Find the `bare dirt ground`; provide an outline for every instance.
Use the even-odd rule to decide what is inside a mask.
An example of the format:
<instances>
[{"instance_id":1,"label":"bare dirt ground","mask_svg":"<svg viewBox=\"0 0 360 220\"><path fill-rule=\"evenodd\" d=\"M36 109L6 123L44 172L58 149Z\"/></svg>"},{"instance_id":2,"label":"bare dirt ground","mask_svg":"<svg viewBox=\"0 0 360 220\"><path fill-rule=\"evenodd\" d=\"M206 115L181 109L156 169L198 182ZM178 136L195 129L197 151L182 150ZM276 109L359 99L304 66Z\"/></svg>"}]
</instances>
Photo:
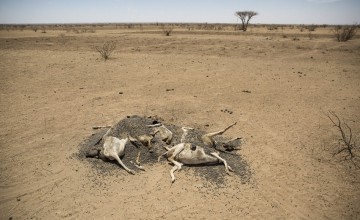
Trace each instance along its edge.
<instances>
[{"instance_id":1,"label":"bare dirt ground","mask_svg":"<svg viewBox=\"0 0 360 220\"><path fill-rule=\"evenodd\" d=\"M118 29L98 30L94 33L75 33L58 30L49 30L45 33L23 30L0 30L0 219L15 219L360 219L360 172L352 163L343 159L343 155L331 156L340 135L323 113L333 110L350 125L358 139L360 128L360 38L344 43L335 42L329 29L318 29L310 36L297 30L268 31L264 28L260 30L251 29L247 34L188 31L174 31L170 37L147 30L124 30ZM113 124L127 116L127 115L157 115L170 123L198 128L205 131L213 131L237 121L236 126L228 131L228 136L242 136L245 142L239 153L251 171L251 179L245 183L235 176L225 176L225 185L217 186L194 174L191 168L176 173L177 181L171 185L169 174L171 166L164 161L147 167L146 171L131 175L119 167L106 173L100 173L85 160L78 160L79 144L94 133L91 126ZM108 40L117 40L117 48L110 60L104 62L93 47Z\"/></svg>"}]
</instances>

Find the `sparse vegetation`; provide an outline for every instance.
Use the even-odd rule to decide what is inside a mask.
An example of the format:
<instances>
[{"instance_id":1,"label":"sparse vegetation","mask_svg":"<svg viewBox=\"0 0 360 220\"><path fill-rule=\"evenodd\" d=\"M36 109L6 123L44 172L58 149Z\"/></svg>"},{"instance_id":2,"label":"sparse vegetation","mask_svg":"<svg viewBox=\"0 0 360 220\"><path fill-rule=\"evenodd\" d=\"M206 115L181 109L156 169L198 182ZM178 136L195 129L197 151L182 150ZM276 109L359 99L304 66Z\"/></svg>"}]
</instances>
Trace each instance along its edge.
<instances>
[{"instance_id":1,"label":"sparse vegetation","mask_svg":"<svg viewBox=\"0 0 360 220\"><path fill-rule=\"evenodd\" d=\"M306 26L306 29L308 29L308 31L315 31L317 26L313 24L314 25L310 25Z\"/></svg>"},{"instance_id":2,"label":"sparse vegetation","mask_svg":"<svg viewBox=\"0 0 360 220\"><path fill-rule=\"evenodd\" d=\"M268 30L277 30L278 28L278 26L274 25L269 25L267 26L266 26Z\"/></svg>"},{"instance_id":3,"label":"sparse vegetation","mask_svg":"<svg viewBox=\"0 0 360 220\"><path fill-rule=\"evenodd\" d=\"M115 50L116 46L116 42L112 41L108 41L106 42L101 46L95 46L95 49L99 52L101 56L105 61L108 60L113 51Z\"/></svg>"},{"instance_id":4,"label":"sparse vegetation","mask_svg":"<svg viewBox=\"0 0 360 220\"><path fill-rule=\"evenodd\" d=\"M37 32L38 28L37 26L32 26L32 30L35 32Z\"/></svg>"},{"instance_id":5,"label":"sparse vegetation","mask_svg":"<svg viewBox=\"0 0 360 220\"><path fill-rule=\"evenodd\" d=\"M166 36L170 36L173 30L171 27L165 27L163 26L162 28L163 32L165 35Z\"/></svg>"},{"instance_id":6,"label":"sparse vegetation","mask_svg":"<svg viewBox=\"0 0 360 220\"><path fill-rule=\"evenodd\" d=\"M310 30L308 34L309 40L312 40L313 39L313 35L312 34Z\"/></svg>"},{"instance_id":7,"label":"sparse vegetation","mask_svg":"<svg viewBox=\"0 0 360 220\"><path fill-rule=\"evenodd\" d=\"M335 127L337 128L341 135L341 137L339 140L338 146L336 146L336 150L333 154L333 156L339 155L340 154L344 155L344 159L346 160L348 159L353 161L354 163L353 159L358 156L354 152L359 150L359 146L356 143L353 137L353 135L351 127L345 122L340 120L340 119L335 112L331 111L329 111L326 115Z\"/></svg>"},{"instance_id":8,"label":"sparse vegetation","mask_svg":"<svg viewBox=\"0 0 360 220\"><path fill-rule=\"evenodd\" d=\"M94 28L82 28L81 31L83 33L95 33L96 32Z\"/></svg>"},{"instance_id":9,"label":"sparse vegetation","mask_svg":"<svg viewBox=\"0 0 360 220\"><path fill-rule=\"evenodd\" d=\"M139 23L132 23L132 29L127 29L128 23L83 24L37 24L37 33L31 29L35 24L28 24L22 33L18 24L0 24L0 45L2 64L1 104L2 118L2 141L7 144L1 170L3 177L12 177L2 185L16 184L21 191L8 187L1 189L5 194L1 217L5 219L28 218L67 218L98 218L118 216L117 203L100 203L96 210L88 212L90 203L94 204L98 201L121 201L123 208L133 210L122 214L120 218L150 218L157 219L181 216L194 219L209 218L208 210L213 209L210 218L222 219L235 218L263 193L268 198L260 198L257 209L244 214L249 218L309 218L330 217L334 219L353 219L360 215L356 189L360 189L360 170L353 163L360 165L360 116L357 112L360 104L358 64L360 36L356 35L348 43L337 42L333 32L335 25L330 25L325 29L318 25L315 32L305 29L300 33L299 25L279 24L255 24L262 15L250 21L247 33L240 30L241 22L233 23L143 23L141 32ZM128 136L147 134L153 136L152 149L164 154L163 146L172 147L181 139L183 132L179 125L195 127L187 140L196 141L202 134L215 131L237 121L238 125L228 133L243 145L239 149L230 144L218 144L224 140L220 135L216 139L216 147L206 148L206 152L218 151L230 159L229 164L245 163L249 169L236 171L231 178L225 175L223 165L206 167L183 166L178 183L172 184L168 176L171 168L164 159L158 163L155 153L150 154L147 146L128 143L124 157L125 164L134 170L136 164L141 164L147 171L139 171L135 177L129 175L116 163L106 163L101 160L80 158L78 151L85 144L94 148L96 155L102 157L103 137L107 125L115 126L112 134L126 138L128 129L136 129L140 132ZM338 128L322 113L322 109L336 110L346 137L346 145ZM127 124L119 128L117 121L133 114L141 115L142 126ZM115 41L116 47L107 60L94 46L102 47L106 41ZM174 134L174 141L168 145L157 128L153 124L166 125ZM166 202L170 192L179 192L176 196L181 205ZM196 174L205 171L215 180L225 180L215 184ZM189 203L203 202L210 199L210 204L190 209ZM87 193L87 203L72 201L83 196L84 190L74 191L82 187ZM170 36L165 36L162 26L174 29ZM160 200L155 213L153 193ZM144 208L144 212L137 212L134 201ZM351 128L353 137L349 143L349 131L344 122ZM267 25L276 25L278 30L268 30ZM33 209L39 204L47 205L44 209ZM143 184L152 176L157 177L148 184ZM83 140L85 132L94 134ZM289 196L287 191L296 192L296 196ZM104 129L91 131L96 125ZM41 34L43 25L48 33ZM26 151L21 148L25 140ZM184 191L182 184L190 186ZM41 204L36 193L42 196ZM94 187L100 188L92 195ZM330 115L336 124L338 119ZM66 172L71 178L63 178ZM135 191L135 197L127 197ZM256 187L265 184L269 187ZM51 195L42 195L49 191Z\"/></svg>"},{"instance_id":10,"label":"sparse vegetation","mask_svg":"<svg viewBox=\"0 0 360 220\"><path fill-rule=\"evenodd\" d=\"M237 15L240 19L242 23L242 25L241 30L246 31L249 24L249 22L251 19L253 17L257 15L258 15L258 13L254 11L238 11L234 13L236 14L234 15Z\"/></svg>"},{"instance_id":11,"label":"sparse vegetation","mask_svg":"<svg viewBox=\"0 0 360 220\"><path fill-rule=\"evenodd\" d=\"M341 42L345 42L351 39L355 36L357 27L356 25L351 25L353 26L340 27L342 26L336 26L333 31L335 36L337 40L337 41Z\"/></svg>"}]
</instances>

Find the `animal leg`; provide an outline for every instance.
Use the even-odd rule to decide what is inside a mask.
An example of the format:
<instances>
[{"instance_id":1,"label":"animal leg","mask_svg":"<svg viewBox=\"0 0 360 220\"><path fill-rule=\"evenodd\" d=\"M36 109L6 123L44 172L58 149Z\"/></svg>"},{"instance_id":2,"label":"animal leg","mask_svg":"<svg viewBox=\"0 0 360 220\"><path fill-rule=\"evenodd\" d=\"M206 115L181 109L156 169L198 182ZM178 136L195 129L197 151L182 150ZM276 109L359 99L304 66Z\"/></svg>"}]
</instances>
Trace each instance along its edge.
<instances>
[{"instance_id":1,"label":"animal leg","mask_svg":"<svg viewBox=\"0 0 360 220\"><path fill-rule=\"evenodd\" d=\"M160 162L161 157L165 157L163 156L167 155L168 152L166 152L164 153L158 157L158 162ZM168 146L162 146L168 151L172 148L166 147Z\"/></svg>"},{"instance_id":2,"label":"animal leg","mask_svg":"<svg viewBox=\"0 0 360 220\"><path fill-rule=\"evenodd\" d=\"M107 138L112 131L113 129L112 125L108 130L103 136L102 139L105 140L106 136Z\"/></svg>"},{"instance_id":3,"label":"animal leg","mask_svg":"<svg viewBox=\"0 0 360 220\"><path fill-rule=\"evenodd\" d=\"M134 176L135 172L135 171L132 170L127 167L126 166L121 160L117 154L116 153L109 155L112 156L125 170L131 174L133 174Z\"/></svg>"},{"instance_id":4,"label":"animal leg","mask_svg":"<svg viewBox=\"0 0 360 220\"><path fill-rule=\"evenodd\" d=\"M238 123L236 122L232 124L224 129L223 129L219 131L208 133L202 136L201 138L204 144L209 145L210 145L214 146L214 142L213 137L218 135L222 135L224 133L229 129Z\"/></svg>"},{"instance_id":5,"label":"animal leg","mask_svg":"<svg viewBox=\"0 0 360 220\"><path fill-rule=\"evenodd\" d=\"M205 136L212 137L216 136L217 135L221 135L226 132L226 131L238 123L236 122L232 124L224 129L223 129L219 131L214 132L206 134L205 135Z\"/></svg>"},{"instance_id":6,"label":"animal leg","mask_svg":"<svg viewBox=\"0 0 360 220\"><path fill-rule=\"evenodd\" d=\"M145 169L142 165L141 167L140 158L141 151L140 151L137 156L135 163L135 165L137 168L142 170L145 171Z\"/></svg>"},{"instance_id":7,"label":"animal leg","mask_svg":"<svg viewBox=\"0 0 360 220\"><path fill-rule=\"evenodd\" d=\"M183 151L185 147L185 144L183 143L181 143L169 149L168 153L167 151L168 159L167 157L168 161L169 161L175 165L178 166L178 170L180 170L181 169L183 164L178 162L174 159L177 155Z\"/></svg>"},{"instance_id":8,"label":"animal leg","mask_svg":"<svg viewBox=\"0 0 360 220\"><path fill-rule=\"evenodd\" d=\"M174 172L181 169L183 164L179 162L178 162L174 159L178 154L184 150L185 146L184 142L179 144L171 148L165 147L168 150L163 155L159 156L158 161L159 161L161 157L167 155L168 157L168 161L174 164L173 168L170 170L170 174L172 183L174 182L176 178L175 179Z\"/></svg>"},{"instance_id":9,"label":"animal leg","mask_svg":"<svg viewBox=\"0 0 360 220\"><path fill-rule=\"evenodd\" d=\"M178 162L172 158L168 158L168 160L176 166L179 168L176 170L181 170L183 164L179 162Z\"/></svg>"},{"instance_id":10,"label":"animal leg","mask_svg":"<svg viewBox=\"0 0 360 220\"><path fill-rule=\"evenodd\" d=\"M219 156L219 154L215 152L211 153L211 155L215 157L224 164L226 173L229 175L230 175L230 172L228 171L230 171L234 172L232 168L227 164L226 160L225 160Z\"/></svg>"},{"instance_id":11,"label":"animal leg","mask_svg":"<svg viewBox=\"0 0 360 220\"><path fill-rule=\"evenodd\" d=\"M176 179L174 173L175 171L179 170L178 166L176 165L175 164L171 170L170 169L171 182L174 183Z\"/></svg>"},{"instance_id":12,"label":"animal leg","mask_svg":"<svg viewBox=\"0 0 360 220\"><path fill-rule=\"evenodd\" d=\"M162 156L163 157L168 153L166 152L164 153L158 157L158 162L160 162Z\"/></svg>"},{"instance_id":13,"label":"animal leg","mask_svg":"<svg viewBox=\"0 0 360 220\"><path fill-rule=\"evenodd\" d=\"M160 161L160 158L167 155L167 158L171 163L170 159L174 161L174 158L184 149L185 145L184 143L179 143L181 144L176 145L171 148L170 148L166 146L163 147L168 151L162 154L162 155L158 157L158 161ZM174 164L177 163L176 160Z\"/></svg>"}]
</instances>

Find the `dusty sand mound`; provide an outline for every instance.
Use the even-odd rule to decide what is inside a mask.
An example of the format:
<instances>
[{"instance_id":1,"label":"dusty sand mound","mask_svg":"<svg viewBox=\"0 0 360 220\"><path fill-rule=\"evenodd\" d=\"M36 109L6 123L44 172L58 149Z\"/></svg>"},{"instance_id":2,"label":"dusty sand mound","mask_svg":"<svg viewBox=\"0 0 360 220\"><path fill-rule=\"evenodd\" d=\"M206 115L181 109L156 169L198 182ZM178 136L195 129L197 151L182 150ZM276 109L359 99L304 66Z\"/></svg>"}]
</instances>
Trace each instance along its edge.
<instances>
[{"instance_id":1,"label":"dusty sand mound","mask_svg":"<svg viewBox=\"0 0 360 220\"><path fill-rule=\"evenodd\" d=\"M180 126L168 124L161 119L156 117L127 116L128 117L118 122L114 127L110 135L120 138L125 138L129 134L134 137L151 133L153 129L146 126L152 124L161 123L173 132L173 138L169 147L174 146L179 143L183 132ZM121 160L131 169L137 170L133 163L141 150L141 165L145 167L145 169L157 162L158 157L165 152L163 146L168 145L157 136L156 134L152 142L153 147L153 151L151 154L146 146L141 146L138 148L129 142L126 144L125 155ZM90 150L95 148L100 149L102 145L101 137L106 133L107 129L103 129L89 137L81 143L78 157L82 160L88 161L99 174L104 175L112 175L114 169L121 169L116 162L103 162L102 160L94 158L86 158L87 153ZM238 153L234 151L228 151L220 145L216 147L219 152L220 150L220 156L225 159L235 172L234 175L240 178L242 182L247 182L250 177L250 172L248 166ZM224 177L226 174L224 171L224 167L221 163L217 165L201 165L191 166L191 169L194 169L195 174L206 179L214 184L224 184ZM200 146L203 146L206 153L214 152L215 149L204 146L198 138L206 132L194 129L187 136L187 141ZM237 139L230 142L229 146L239 148L242 144L241 139ZM214 139L220 143L222 143L232 139L223 136L219 136ZM189 169L189 165L184 165L183 170ZM124 169L124 174L128 175ZM164 157L162 160L166 160Z\"/></svg>"}]
</instances>

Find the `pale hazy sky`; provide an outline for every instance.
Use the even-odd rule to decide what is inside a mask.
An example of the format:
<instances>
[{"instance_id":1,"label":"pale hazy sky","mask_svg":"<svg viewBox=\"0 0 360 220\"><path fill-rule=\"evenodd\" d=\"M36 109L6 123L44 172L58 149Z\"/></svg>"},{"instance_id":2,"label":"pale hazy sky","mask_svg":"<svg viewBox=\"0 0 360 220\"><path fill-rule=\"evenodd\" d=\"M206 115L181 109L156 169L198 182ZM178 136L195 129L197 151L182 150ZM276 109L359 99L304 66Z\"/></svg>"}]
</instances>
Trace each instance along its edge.
<instances>
[{"instance_id":1,"label":"pale hazy sky","mask_svg":"<svg viewBox=\"0 0 360 220\"><path fill-rule=\"evenodd\" d=\"M235 11L244 10L254 10L260 14L252 19L252 23L296 24L347 24L360 23L360 0L146 0L33 0L0 0L0 23L82 23L105 22L197 22L220 23L234 23L239 21L234 15Z\"/></svg>"}]
</instances>

